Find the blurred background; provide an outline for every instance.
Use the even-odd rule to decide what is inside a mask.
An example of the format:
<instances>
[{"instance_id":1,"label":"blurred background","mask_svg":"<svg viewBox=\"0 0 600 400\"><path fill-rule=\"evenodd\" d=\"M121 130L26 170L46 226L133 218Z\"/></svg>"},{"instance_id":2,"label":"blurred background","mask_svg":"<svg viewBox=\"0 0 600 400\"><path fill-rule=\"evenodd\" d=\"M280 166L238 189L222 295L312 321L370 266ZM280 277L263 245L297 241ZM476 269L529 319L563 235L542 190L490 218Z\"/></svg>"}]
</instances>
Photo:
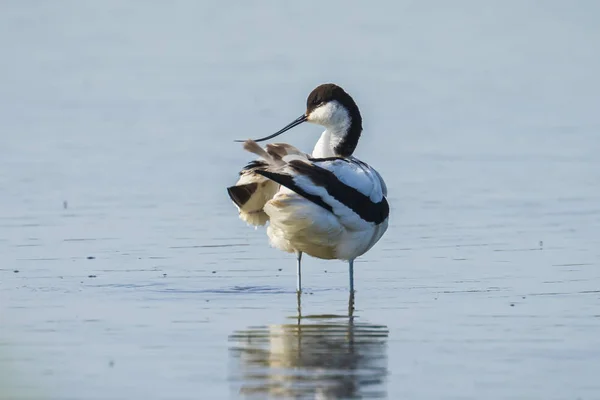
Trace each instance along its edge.
<instances>
[{"instance_id":1,"label":"blurred background","mask_svg":"<svg viewBox=\"0 0 600 400\"><path fill-rule=\"evenodd\" d=\"M600 392L597 376L600 366L600 112L600 24L600 3L593 1L393 1L373 3L340 1L32 1L4 0L0 8L0 399L178 399L282 396L288 398L596 398ZM236 181L238 170L251 158L232 140L269 135L303 113L308 92L324 81L337 83L354 97L362 111L365 129L356 155L380 171L387 183L392 213L389 231L356 265L356 314L349 318L346 264L306 258L302 319L295 294L295 258L269 247L264 230L253 231L238 219L224 189ZM310 152L320 133L319 127L305 124L277 138Z\"/></svg>"}]
</instances>

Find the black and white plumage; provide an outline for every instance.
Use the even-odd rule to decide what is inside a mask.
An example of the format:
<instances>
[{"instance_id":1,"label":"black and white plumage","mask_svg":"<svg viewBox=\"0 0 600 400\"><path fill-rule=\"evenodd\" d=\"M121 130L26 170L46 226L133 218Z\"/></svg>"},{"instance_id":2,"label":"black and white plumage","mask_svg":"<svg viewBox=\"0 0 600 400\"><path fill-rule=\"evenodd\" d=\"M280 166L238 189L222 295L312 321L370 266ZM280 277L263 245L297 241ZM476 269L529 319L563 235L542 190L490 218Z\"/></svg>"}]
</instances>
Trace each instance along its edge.
<instances>
[{"instance_id":1,"label":"black and white plumage","mask_svg":"<svg viewBox=\"0 0 600 400\"><path fill-rule=\"evenodd\" d=\"M360 112L353 99L339 86L332 84L323 84L314 89L308 97L306 113L275 134L261 139L244 141L244 149L261 157L241 170L238 182L227 190L238 210L240 218L253 225L263 225L269 222L267 233L273 246L287 252L297 253L298 276L297 289L301 292L301 257L303 253L322 259L336 259L349 261L350 272L350 290L354 292L353 271L353 261L366 252L380 239L388 228L389 206L386 199L387 189L383 179L374 168L352 156L362 132L362 120ZM326 127L310 156L288 144L269 144L263 149L256 142L270 139L306 121L322 125Z\"/></svg>"}]
</instances>

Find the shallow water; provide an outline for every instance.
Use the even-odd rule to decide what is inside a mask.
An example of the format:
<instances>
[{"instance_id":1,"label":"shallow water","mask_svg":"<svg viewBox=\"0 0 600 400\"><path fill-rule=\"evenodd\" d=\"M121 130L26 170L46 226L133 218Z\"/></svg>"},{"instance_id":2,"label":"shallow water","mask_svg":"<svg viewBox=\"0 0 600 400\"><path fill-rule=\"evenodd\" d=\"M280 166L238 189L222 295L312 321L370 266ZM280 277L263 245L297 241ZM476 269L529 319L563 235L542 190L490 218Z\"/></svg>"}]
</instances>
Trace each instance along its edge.
<instances>
[{"instance_id":1,"label":"shallow water","mask_svg":"<svg viewBox=\"0 0 600 400\"><path fill-rule=\"evenodd\" d=\"M284 396L329 398L358 397L411 398L600 399L600 231L600 99L599 6L594 2L429 2L391 2L379 8L342 2L254 3L193 2L126 4L117 1L39 3L11 1L0 4L0 89L0 284L0 399L179 399ZM347 267L342 263L305 258L301 316L295 292L295 260L268 246L263 230L254 231L238 220L224 190L250 158L231 140L268 134L300 115L308 91L322 81L336 81L354 96L363 112L365 131L356 155L377 168L386 179L392 212L389 232L355 266L357 292L353 317L348 316ZM320 130L307 124L281 138L309 151Z\"/></svg>"}]
</instances>

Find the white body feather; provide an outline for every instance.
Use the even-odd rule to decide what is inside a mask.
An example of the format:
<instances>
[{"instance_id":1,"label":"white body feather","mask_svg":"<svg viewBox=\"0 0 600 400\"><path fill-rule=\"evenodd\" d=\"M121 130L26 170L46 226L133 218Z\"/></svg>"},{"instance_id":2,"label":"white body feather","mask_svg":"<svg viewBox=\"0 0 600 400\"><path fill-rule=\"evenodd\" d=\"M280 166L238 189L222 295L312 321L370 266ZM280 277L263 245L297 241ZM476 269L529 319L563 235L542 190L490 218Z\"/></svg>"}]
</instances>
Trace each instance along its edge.
<instances>
[{"instance_id":1,"label":"white body feather","mask_svg":"<svg viewBox=\"0 0 600 400\"><path fill-rule=\"evenodd\" d=\"M333 212L327 210L287 188L282 186L272 199L266 203L264 210L270 221L267 233L273 246L287 252L301 251L318 258L329 259L351 260L365 253L380 239L387 229L388 220L378 224L363 220L352 210L331 196L324 187L314 185L310 178L297 174L293 169L284 167L282 171L294 177L294 183L308 193L320 196L332 208ZM319 161L311 163L330 171L342 182L353 187L368 197L374 202L378 202L386 195L385 186L378 173L371 167L350 157L348 160ZM307 155L303 161L310 163Z\"/></svg>"}]
</instances>

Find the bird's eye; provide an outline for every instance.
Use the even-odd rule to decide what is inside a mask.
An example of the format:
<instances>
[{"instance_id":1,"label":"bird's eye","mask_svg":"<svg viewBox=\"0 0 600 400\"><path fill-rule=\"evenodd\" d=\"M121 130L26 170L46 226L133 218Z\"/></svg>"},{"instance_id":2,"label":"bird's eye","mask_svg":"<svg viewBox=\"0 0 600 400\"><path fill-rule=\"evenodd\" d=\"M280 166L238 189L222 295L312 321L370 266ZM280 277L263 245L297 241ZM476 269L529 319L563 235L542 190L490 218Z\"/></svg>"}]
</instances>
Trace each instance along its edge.
<instances>
[{"instance_id":1,"label":"bird's eye","mask_svg":"<svg viewBox=\"0 0 600 400\"><path fill-rule=\"evenodd\" d=\"M310 98L307 102L307 109L312 110L313 110L321 106L325 103L321 98L315 96L315 97Z\"/></svg>"}]
</instances>

